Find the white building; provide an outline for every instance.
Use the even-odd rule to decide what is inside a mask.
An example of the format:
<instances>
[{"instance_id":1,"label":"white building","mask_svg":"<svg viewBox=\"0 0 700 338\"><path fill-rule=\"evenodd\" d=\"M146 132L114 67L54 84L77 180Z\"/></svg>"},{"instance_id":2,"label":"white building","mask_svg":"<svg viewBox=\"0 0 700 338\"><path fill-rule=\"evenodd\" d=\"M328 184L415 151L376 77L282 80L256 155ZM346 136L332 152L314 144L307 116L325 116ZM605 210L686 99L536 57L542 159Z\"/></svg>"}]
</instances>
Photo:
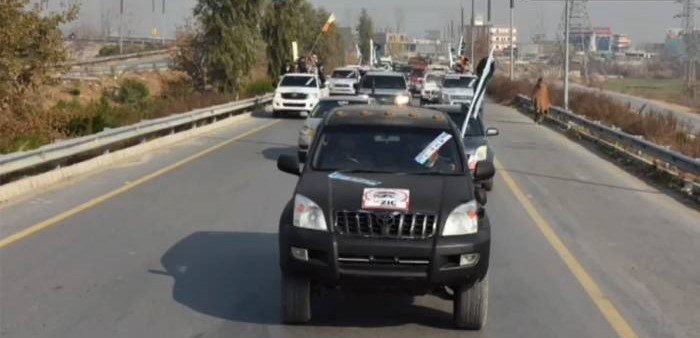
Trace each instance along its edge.
<instances>
[{"instance_id":1,"label":"white building","mask_svg":"<svg viewBox=\"0 0 700 338\"><path fill-rule=\"evenodd\" d=\"M510 49L512 45L515 49L518 41L517 34L517 28L513 28L513 41L510 41L511 37L510 36L511 32L509 27L493 26L489 28L490 42L492 46L495 46L495 52L502 52Z\"/></svg>"}]
</instances>

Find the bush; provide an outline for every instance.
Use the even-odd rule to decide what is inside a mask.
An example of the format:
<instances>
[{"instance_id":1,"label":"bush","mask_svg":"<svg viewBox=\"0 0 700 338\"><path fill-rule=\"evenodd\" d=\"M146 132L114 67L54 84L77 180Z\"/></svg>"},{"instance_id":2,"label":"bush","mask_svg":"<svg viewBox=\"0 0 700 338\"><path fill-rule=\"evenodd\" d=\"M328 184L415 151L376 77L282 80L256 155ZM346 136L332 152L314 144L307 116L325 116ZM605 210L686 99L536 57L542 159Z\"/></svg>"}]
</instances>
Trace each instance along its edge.
<instances>
[{"instance_id":1,"label":"bush","mask_svg":"<svg viewBox=\"0 0 700 338\"><path fill-rule=\"evenodd\" d=\"M242 97L250 97L259 96L275 91L275 85L270 78L264 77L266 78L261 78L250 82L244 85L242 92Z\"/></svg>"},{"instance_id":2,"label":"bush","mask_svg":"<svg viewBox=\"0 0 700 338\"><path fill-rule=\"evenodd\" d=\"M106 45L101 48L98 52L98 57L105 57L119 55L119 46L117 45Z\"/></svg>"},{"instance_id":3,"label":"bush","mask_svg":"<svg viewBox=\"0 0 700 338\"><path fill-rule=\"evenodd\" d=\"M127 78L121 82L114 98L115 102L122 104L137 106L142 107L148 100L150 93L148 88L145 83L135 79L129 79Z\"/></svg>"},{"instance_id":4,"label":"bush","mask_svg":"<svg viewBox=\"0 0 700 338\"><path fill-rule=\"evenodd\" d=\"M80 96L81 94L81 89L79 87L76 87L68 89L67 93L73 96Z\"/></svg>"}]
</instances>

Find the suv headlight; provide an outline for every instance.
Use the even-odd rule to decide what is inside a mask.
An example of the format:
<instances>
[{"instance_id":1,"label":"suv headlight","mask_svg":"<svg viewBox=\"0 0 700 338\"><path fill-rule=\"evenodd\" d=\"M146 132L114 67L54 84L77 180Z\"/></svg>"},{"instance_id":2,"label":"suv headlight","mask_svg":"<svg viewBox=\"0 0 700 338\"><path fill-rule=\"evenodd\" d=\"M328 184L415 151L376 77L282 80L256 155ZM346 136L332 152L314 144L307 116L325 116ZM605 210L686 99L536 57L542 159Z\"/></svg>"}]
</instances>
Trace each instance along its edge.
<instances>
[{"instance_id":1,"label":"suv headlight","mask_svg":"<svg viewBox=\"0 0 700 338\"><path fill-rule=\"evenodd\" d=\"M319 95L315 93L311 93L310 95L309 93L309 97L314 100L317 99L318 99Z\"/></svg>"},{"instance_id":2,"label":"suv headlight","mask_svg":"<svg viewBox=\"0 0 700 338\"><path fill-rule=\"evenodd\" d=\"M395 97L395 104L398 105L407 105L409 102L410 104L410 97L406 96L408 95L400 94Z\"/></svg>"},{"instance_id":3,"label":"suv headlight","mask_svg":"<svg viewBox=\"0 0 700 338\"><path fill-rule=\"evenodd\" d=\"M274 95L274 99L278 100L282 98L281 95L281 93L279 92L275 92Z\"/></svg>"},{"instance_id":4,"label":"suv headlight","mask_svg":"<svg viewBox=\"0 0 700 338\"><path fill-rule=\"evenodd\" d=\"M453 236L474 234L478 232L478 216L477 212L478 208L476 201L473 201L457 206L449 215L445 223L445 225L442 231L442 236Z\"/></svg>"},{"instance_id":5,"label":"suv headlight","mask_svg":"<svg viewBox=\"0 0 700 338\"><path fill-rule=\"evenodd\" d=\"M478 147L475 152L474 155L470 156L468 160L468 165L469 169L473 171L474 170L476 169L476 165L479 161L483 161L487 159L488 147L485 145Z\"/></svg>"},{"instance_id":6,"label":"suv headlight","mask_svg":"<svg viewBox=\"0 0 700 338\"><path fill-rule=\"evenodd\" d=\"M322 231L326 231L328 230L323 211L317 204L308 198L300 194L296 194L294 204L293 225L297 227L302 228Z\"/></svg>"}]
</instances>

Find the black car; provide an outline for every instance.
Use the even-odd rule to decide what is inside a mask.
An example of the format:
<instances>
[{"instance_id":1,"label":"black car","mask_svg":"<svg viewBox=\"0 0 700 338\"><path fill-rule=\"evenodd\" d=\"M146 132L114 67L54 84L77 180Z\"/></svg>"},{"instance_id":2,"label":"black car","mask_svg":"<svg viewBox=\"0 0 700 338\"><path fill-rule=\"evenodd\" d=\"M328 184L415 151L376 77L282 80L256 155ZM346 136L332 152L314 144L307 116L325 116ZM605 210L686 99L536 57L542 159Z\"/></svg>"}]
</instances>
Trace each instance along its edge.
<instances>
[{"instance_id":1,"label":"black car","mask_svg":"<svg viewBox=\"0 0 700 338\"><path fill-rule=\"evenodd\" d=\"M353 106L337 110L325 117L310 148L306 164L301 171L296 155L280 155L277 166L282 171L300 176L292 198L282 213L279 226L279 249L282 274L282 318L285 323L303 323L311 320L310 291L322 288L338 288L342 290L396 292L414 294L436 293L453 301L455 322L459 328L480 329L486 321L490 240L490 224L484 208L487 196L473 183L491 179L495 169L490 162L479 162L473 174L469 170L464 145L455 126L443 112L404 106Z\"/></svg>"}]
</instances>

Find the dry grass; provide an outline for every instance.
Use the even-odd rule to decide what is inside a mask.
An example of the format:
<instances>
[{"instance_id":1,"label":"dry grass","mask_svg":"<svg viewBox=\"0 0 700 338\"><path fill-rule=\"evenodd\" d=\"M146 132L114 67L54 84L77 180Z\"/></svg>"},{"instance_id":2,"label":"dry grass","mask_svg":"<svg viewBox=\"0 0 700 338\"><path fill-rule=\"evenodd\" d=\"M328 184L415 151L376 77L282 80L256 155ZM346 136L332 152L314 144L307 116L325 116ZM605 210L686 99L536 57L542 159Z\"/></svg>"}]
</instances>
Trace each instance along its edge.
<instances>
[{"instance_id":1,"label":"dry grass","mask_svg":"<svg viewBox=\"0 0 700 338\"><path fill-rule=\"evenodd\" d=\"M665 146L694 158L700 158L700 137L694 136L692 127L680 121L671 114L666 114L649 110L640 112L633 109L628 105L603 94L588 92L572 91L570 95L570 109L574 112L595 121L599 121L609 126L615 127L629 134L642 136L647 140L657 144ZM534 85L526 80L511 81L505 77L497 76L490 84L488 92L491 98L500 103L513 104L518 94L524 94L529 96ZM550 88L553 104L557 106L563 106L563 89Z\"/></svg>"}]
</instances>

